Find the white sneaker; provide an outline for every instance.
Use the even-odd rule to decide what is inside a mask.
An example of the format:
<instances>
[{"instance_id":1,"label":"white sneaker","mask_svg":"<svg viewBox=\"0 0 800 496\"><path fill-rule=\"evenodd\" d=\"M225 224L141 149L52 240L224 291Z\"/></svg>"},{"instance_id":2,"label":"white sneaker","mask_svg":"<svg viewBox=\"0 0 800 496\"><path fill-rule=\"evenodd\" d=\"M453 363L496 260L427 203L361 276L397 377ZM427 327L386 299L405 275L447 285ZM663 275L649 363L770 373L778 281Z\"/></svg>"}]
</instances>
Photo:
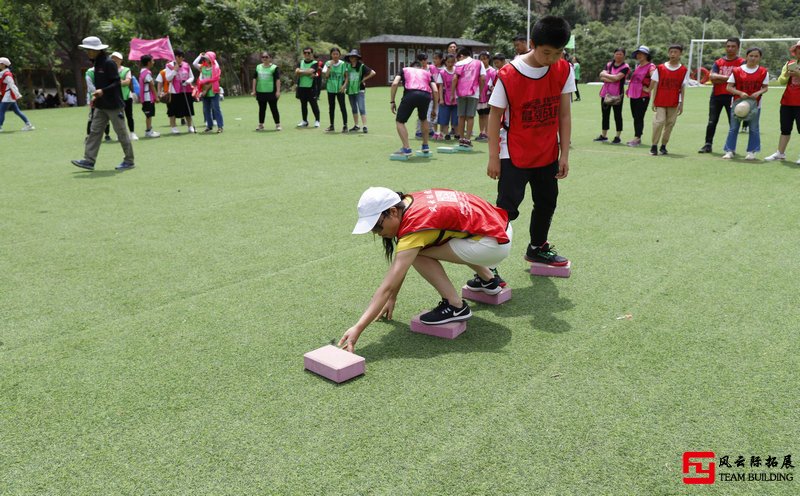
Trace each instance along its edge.
<instances>
[{"instance_id":1,"label":"white sneaker","mask_svg":"<svg viewBox=\"0 0 800 496\"><path fill-rule=\"evenodd\" d=\"M196 131L194 126L189 126L188 128L188 132L195 135Z\"/></svg>"},{"instance_id":2,"label":"white sneaker","mask_svg":"<svg viewBox=\"0 0 800 496\"><path fill-rule=\"evenodd\" d=\"M301 128L303 128L308 127L309 123L306 121L300 121L302 122L298 123L296 127Z\"/></svg>"},{"instance_id":3,"label":"white sneaker","mask_svg":"<svg viewBox=\"0 0 800 496\"><path fill-rule=\"evenodd\" d=\"M754 152L748 152L746 155L745 160L752 161L757 160L756 155Z\"/></svg>"},{"instance_id":4,"label":"white sneaker","mask_svg":"<svg viewBox=\"0 0 800 496\"><path fill-rule=\"evenodd\" d=\"M281 131L282 129L281 124L277 124L276 127L276 131Z\"/></svg>"},{"instance_id":5,"label":"white sneaker","mask_svg":"<svg viewBox=\"0 0 800 496\"><path fill-rule=\"evenodd\" d=\"M27 123L21 130L22 131L30 131L35 130L35 128L31 123Z\"/></svg>"},{"instance_id":6,"label":"white sneaker","mask_svg":"<svg viewBox=\"0 0 800 496\"><path fill-rule=\"evenodd\" d=\"M734 152L729 152L731 151L727 152L722 156L722 159L733 159L734 157Z\"/></svg>"},{"instance_id":7,"label":"white sneaker","mask_svg":"<svg viewBox=\"0 0 800 496\"><path fill-rule=\"evenodd\" d=\"M180 132L178 128L177 127L173 127L172 129L171 127L171 133L174 134L180 134Z\"/></svg>"},{"instance_id":8,"label":"white sneaker","mask_svg":"<svg viewBox=\"0 0 800 496\"><path fill-rule=\"evenodd\" d=\"M775 153L769 156L764 159L766 161L785 160L786 156L785 154L779 152L775 152Z\"/></svg>"},{"instance_id":9,"label":"white sneaker","mask_svg":"<svg viewBox=\"0 0 800 496\"><path fill-rule=\"evenodd\" d=\"M796 164L800 165L800 156L796 162ZM0 130L1 132L1 128Z\"/></svg>"},{"instance_id":10,"label":"white sneaker","mask_svg":"<svg viewBox=\"0 0 800 496\"><path fill-rule=\"evenodd\" d=\"M156 138L160 137L160 133L159 133L156 131L151 130L146 132L145 135L148 138Z\"/></svg>"},{"instance_id":11,"label":"white sneaker","mask_svg":"<svg viewBox=\"0 0 800 496\"><path fill-rule=\"evenodd\" d=\"M315 128L319 128L320 127L320 123L317 119L317 121L315 121L314 126Z\"/></svg>"},{"instance_id":12,"label":"white sneaker","mask_svg":"<svg viewBox=\"0 0 800 496\"><path fill-rule=\"evenodd\" d=\"M138 141L139 139L137 135L135 133L131 132L129 136L131 141Z\"/></svg>"}]
</instances>

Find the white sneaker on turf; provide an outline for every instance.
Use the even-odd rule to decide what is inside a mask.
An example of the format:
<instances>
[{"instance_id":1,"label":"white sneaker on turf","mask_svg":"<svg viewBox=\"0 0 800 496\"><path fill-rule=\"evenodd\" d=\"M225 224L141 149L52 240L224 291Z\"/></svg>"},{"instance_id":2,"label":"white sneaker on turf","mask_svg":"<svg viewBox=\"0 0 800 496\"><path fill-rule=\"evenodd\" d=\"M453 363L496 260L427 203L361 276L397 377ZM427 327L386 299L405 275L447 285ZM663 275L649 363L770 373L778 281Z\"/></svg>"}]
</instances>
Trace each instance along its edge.
<instances>
[{"instance_id":1,"label":"white sneaker on turf","mask_svg":"<svg viewBox=\"0 0 800 496\"><path fill-rule=\"evenodd\" d=\"M756 154L753 152L748 152L746 155L745 160L752 161L757 160Z\"/></svg>"},{"instance_id":2,"label":"white sneaker on turf","mask_svg":"<svg viewBox=\"0 0 800 496\"><path fill-rule=\"evenodd\" d=\"M35 130L35 128L31 123L27 123L21 130L22 131L30 131Z\"/></svg>"},{"instance_id":3,"label":"white sneaker on turf","mask_svg":"<svg viewBox=\"0 0 800 496\"><path fill-rule=\"evenodd\" d=\"M722 159L730 159L734 158L734 152L729 152L731 151L727 152L722 156Z\"/></svg>"},{"instance_id":4,"label":"white sneaker on turf","mask_svg":"<svg viewBox=\"0 0 800 496\"><path fill-rule=\"evenodd\" d=\"M194 126L189 126L188 128L188 132L192 134L195 134L196 132L196 130Z\"/></svg>"},{"instance_id":5,"label":"white sneaker on turf","mask_svg":"<svg viewBox=\"0 0 800 496\"><path fill-rule=\"evenodd\" d=\"M137 135L135 133L131 132L129 135L131 141L138 141L139 139Z\"/></svg>"},{"instance_id":6,"label":"white sneaker on turf","mask_svg":"<svg viewBox=\"0 0 800 496\"><path fill-rule=\"evenodd\" d=\"M776 152L771 155L765 158L764 160L766 161L785 160L786 156L785 154L778 152Z\"/></svg>"},{"instance_id":7,"label":"white sneaker on turf","mask_svg":"<svg viewBox=\"0 0 800 496\"><path fill-rule=\"evenodd\" d=\"M315 128L319 128L320 127L320 123L317 119L317 121L315 121L314 126Z\"/></svg>"},{"instance_id":8,"label":"white sneaker on turf","mask_svg":"<svg viewBox=\"0 0 800 496\"><path fill-rule=\"evenodd\" d=\"M300 121L302 122L298 123L296 127L301 128L303 128L308 127L309 123L306 121Z\"/></svg>"},{"instance_id":9,"label":"white sneaker on turf","mask_svg":"<svg viewBox=\"0 0 800 496\"><path fill-rule=\"evenodd\" d=\"M277 124L276 127L276 131L281 131L282 129L281 124Z\"/></svg>"},{"instance_id":10,"label":"white sneaker on turf","mask_svg":"<svg viewBox=\"0 0 800 496\"><path fill-rule=\"evenodd\" d=\"M146 132L145 135L148 138L156 138L160 137L160 133L159 133L156 131L151 130Z\"/></svg>"},{"instance_id":11,"label":"white sneaker on turf","mask_svg":"<svg viewBox=\"0 0 800 496\"><path fill-rule=\"evenodd\" d=\"M180 134L180 132L178 128L177 127L173 127L172 129L171 127L171 133L174 134Z\"/></svg>"}]
</instances>

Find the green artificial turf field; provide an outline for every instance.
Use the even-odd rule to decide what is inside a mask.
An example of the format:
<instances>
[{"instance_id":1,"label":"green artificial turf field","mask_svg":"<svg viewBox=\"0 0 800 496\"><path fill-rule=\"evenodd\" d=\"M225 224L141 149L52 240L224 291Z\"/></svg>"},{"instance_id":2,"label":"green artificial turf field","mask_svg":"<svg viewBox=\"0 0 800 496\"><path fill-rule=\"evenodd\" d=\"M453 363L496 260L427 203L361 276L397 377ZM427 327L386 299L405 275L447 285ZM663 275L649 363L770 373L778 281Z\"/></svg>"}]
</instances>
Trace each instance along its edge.
<instances>
[{"instance_id":1,"label":"green artificial turf field","mask_svg":"<svg viewBox=\"0 0 800 496\"><path fill-rule=\"evenodd\" d=\"M360 315L387 269L380 243L370 235L352 236L357 200L365 187L379 185L409 192L433 186L467 190L494 201L496 184L486 176L486 144L476 144L476 152L402 163L387 160L398 146L386 88L368 90L369 134L343 135L296 129L300 106L290 93L280 100L284 132L255 133L257 106L252 98L225 99L225 134L169 137L163 105L154 119L162 138L135 142L136 170L114 172L123 155L117 142L102 145L95 173L78 170L68 160L82 157L86 109L28 111L36 132L18 132L23 123L9 112L0 145L0 494L722 494L799 494L800 482L717 482L711 486L683 485L681 457L685 451L713 451L719 457L777 457L779 468L716 468L728 473L793 473L779 467L787 454L800 467L798 198L800 137L791 138L788 163L720 160L727 126L724 116L717 131L714 156L701 155L709 89L689 89L685 114L678 119L667 157L650 157L647 150L591 142L600 130L599 87L582 86L583 101L574 104L571 173L563 182L550 240L574 263L571 279L531 278L523 260L530 210L522 207L512 254L499 270L513 288L513 301L497 309L475 304L467 332L453 342L408 332L409 318L439 302L436 293L412 270L399 296L394 321L373 324L363 334L355 351L366 358L367 375L338 386L302 369L302 354L338 338ZM762 121L763 159L777 144L779 87L766 94ZM473 276L466 267L446 267L457 286ZM624 142L631 138L632 123L626 101ZM137 133L143 137L144 118L136 106ZM652 112L646 120L644 142L649 144Z\"/></svg>"}]
</instances>

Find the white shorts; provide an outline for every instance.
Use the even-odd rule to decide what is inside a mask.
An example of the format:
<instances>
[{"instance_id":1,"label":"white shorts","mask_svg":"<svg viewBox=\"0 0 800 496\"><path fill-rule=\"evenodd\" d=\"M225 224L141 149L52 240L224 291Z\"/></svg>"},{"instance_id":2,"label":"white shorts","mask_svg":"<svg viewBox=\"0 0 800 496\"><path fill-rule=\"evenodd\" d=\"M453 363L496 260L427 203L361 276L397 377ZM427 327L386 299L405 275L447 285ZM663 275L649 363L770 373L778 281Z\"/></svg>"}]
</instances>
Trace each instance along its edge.
<instances>
[{"instance_id":1,"label":"white shorts","mask_svg":"<svg viewBox=\"0 0 800 496\"><path fill-rule=\"evenodd\" d=\"M499 244L495 238L491 237L484 237L478 240L472 239L452 239L448 243L455 254L464 261L470 264L484 266L491 268L495 267L503 260L509 256L511 249L511 241L513 237L513 231L510 222L506 231L509 242L505 244Z\"/></svg>"}]
</instances>

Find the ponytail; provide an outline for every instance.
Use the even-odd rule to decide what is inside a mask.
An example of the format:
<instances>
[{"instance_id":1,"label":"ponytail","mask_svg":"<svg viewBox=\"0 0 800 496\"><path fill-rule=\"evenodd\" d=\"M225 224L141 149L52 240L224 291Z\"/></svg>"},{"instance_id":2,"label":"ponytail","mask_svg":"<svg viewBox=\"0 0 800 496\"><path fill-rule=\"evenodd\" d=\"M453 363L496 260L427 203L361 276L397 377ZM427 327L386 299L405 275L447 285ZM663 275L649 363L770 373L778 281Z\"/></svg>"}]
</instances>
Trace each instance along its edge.
<instances>
[{"instance_id":1,"label":"ponytail","mask_svg":"<svg viewBox=\"0 0 800 496\"><path fill-rule=\"evenodd\" d=\"M385 257L388 263L392 262L395 246L397 242L397 238L386 238L382 238ZM402 192L397 192L398 196L400 196L401 200L400 202L389 208L384 211L383 214L388 215L390 210L397 209L401 219L406 207L406 203L402 200L406 195Z\"/></svg>"}]
</instances>

